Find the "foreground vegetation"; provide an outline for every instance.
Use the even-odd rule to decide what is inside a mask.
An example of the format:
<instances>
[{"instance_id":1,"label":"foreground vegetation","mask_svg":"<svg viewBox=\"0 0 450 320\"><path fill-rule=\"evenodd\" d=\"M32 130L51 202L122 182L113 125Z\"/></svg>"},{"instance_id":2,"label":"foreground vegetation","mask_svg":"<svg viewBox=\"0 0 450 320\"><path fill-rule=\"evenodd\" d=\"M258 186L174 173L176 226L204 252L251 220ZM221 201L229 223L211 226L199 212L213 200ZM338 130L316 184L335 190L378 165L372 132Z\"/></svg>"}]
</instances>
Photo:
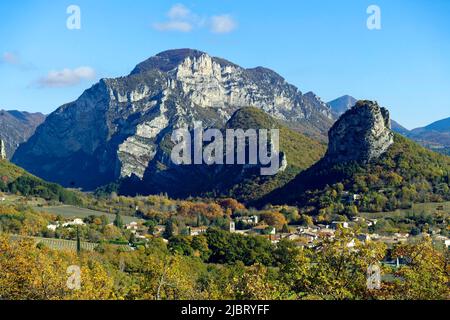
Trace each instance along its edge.
<instances>
[{"instance_id":1,"label":"foreground vegetation","mask_svg":"<svg viewBox=\"0 0 450 320\"><path fill-rule=\"evenodd\" d=\"M348 243L353 236L343 230L334 241L326 241L320 250L301 249L285 241L265 254L273 256L270 264L263 260L246 264L240 260L253 253L247 252L233 262L222 264L204 262L218 252L208 241L208 235L195 238L195 249L188 254L182 254L174 247L167 246L159 239L152 240L149 245L130 252L124 252L112 246L106 245L93 252L82 252L78 255L67 251L55 251L28 240L12 241L5 235L0 236L0 299L223 299L439 299L450 299L448 253L437 251L427 238L416 244L398 246L389 253L393 257L402 257L409 262L397 269L382 268L383 274L390 274L391 281L383 281L379 290L369 290L366 281L368 266L378 262L386 253L386 248L381 244L373 243L369 244L357 243L355 247L349 248ZM67 268L74 265L81 268L81 285L79 290L72 290L66 285L70 275Z\"/></svg>"}]
</instances>

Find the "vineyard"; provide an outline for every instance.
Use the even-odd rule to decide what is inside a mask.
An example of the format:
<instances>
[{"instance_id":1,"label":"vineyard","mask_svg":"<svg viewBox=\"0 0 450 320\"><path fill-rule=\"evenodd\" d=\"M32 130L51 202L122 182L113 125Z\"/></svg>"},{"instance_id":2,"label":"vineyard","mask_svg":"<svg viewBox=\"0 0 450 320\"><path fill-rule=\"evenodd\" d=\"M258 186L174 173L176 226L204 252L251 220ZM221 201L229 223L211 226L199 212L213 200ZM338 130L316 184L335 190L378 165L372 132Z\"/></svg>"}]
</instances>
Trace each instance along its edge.
<instances>
[{"instance_id":1,"label":"vineyard","mask_svg":"<svg viewBox=\"0 0 450 320\"><path fill-rule=\"evenodd\" d=\"M11 235L10 238L16 241L24 239L32 239L38 244L42 244L51 249L55 250L59 250L76 251L77 249L77 242L72 240L56 239L52 238L32 237L27 237L15 235ZM87 251L94 251L98 244L98 243L85 242L81 241L81 249ZM116 245L127 251L129 251L132 249L126 245Z\"/></svg>"}]
</instances>

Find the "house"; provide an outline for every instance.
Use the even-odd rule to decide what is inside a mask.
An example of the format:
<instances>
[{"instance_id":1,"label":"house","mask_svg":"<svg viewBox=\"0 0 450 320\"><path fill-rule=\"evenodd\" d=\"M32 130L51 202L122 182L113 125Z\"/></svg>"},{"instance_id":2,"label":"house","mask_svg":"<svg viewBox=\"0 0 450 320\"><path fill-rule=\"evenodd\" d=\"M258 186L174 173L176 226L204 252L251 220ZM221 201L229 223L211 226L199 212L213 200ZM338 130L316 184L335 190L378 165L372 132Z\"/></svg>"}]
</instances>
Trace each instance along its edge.
<instances>
[{"instance_id":1,"label":"house","mask_svg":"<svg viewBox=\"0 0 450 320\"><path fill-rule=\"evenodd\" d=\"M375 226L377 224L378 220L376 219L367 219L367 226L372 227L370 226Z\"/></svg>"},{"instance_id":2,"label":"house","mask_svg":"<svg viewBox=\"0 0 450 320\"><path fill-rule=\"evenodd\" d=\"M189 227L189 235L192 236L198 236L207 232L208 227L204 226L201 227Z\"/></svg>"},{"instance_id":3,"label":"house","mask_svg":"<svg viewBox=\"0 0 450 320\"><path fill-rule=\"evenodd\" d=\"M328 229L331 227L329 225L319 224L317 224L317 226L320 230L324 229Z\"/></svg>"},{"instance_id":4,"label":"house","mask_svg":"<svg viewBox=\"0 0 450 320\"><path fill-rule=\"evenodd\" d=\"M304 232L301 236L306 239L308 243L310 243L316 241L319 237L317 233L311 232Z\"/></svg>"},{"instance_id":5,"label":"house","mask_svg":"<svg viewBox=\"0 0 450 320\"><path fill-rule=\"evenodd\" d=\"M331 228L334 229L338 229L339 225L342 228L348 229L349 228L349 224L348 222L340 221L333 221L331 224Z\"/></svg>"},{"instance_id":6,"label":"house","mask_svg":"<svg viewBox=\"0 0 450 320\"><path fill-rule=\"evenodd\" d=\"M53 231L54 233L59 226L59 224L49 224L47 227L47 229Z\"/></svg>"},{"instance_id":7,"label":"house","mask_svg":"<svg viewBox=\"0 0 450 320\"><path fill-rule=\"evenodd\" d=\"M62 225L63 227L74 226L84 226L85 224L82 219L78 218L77 218L72 221L65 223Z\"/></svg>"},{"instance_id":8,"label":"house","mask_svg":"<svg viewBox=\"0 0 450 320\"><path fill-rule=\"evenodd\" d=\"M316 226L310 226L306 227L299 227L297 228L297 232L301 234L305 232L313 232L315 233L319 231L320 229L320 227Z\"/></svg>"},{"instance_id":9,"label":"house","mask_svg":"<svg viewBox=\"0 0 450 320\"><path fill-rule=\"evenodd\" d=\"M443 243L446 248L449 248L450 244L450 239L446 237L441 235L438 235L433 238L437 241L439 241Z\"/></svg>"},{"instance_id":10,"label":"house","mask_svg":"<svg viewBox=\"0 0 450 320\"><path fill-rule=\"evenodd\" d=\"M259 217L255 215L251 215L253 216L247 216L239 217L235 220L238 221L240 221L247 224L253 225L257 225L259 222Z\"/></svg>"},{"instance_id":11,"label":"house","mask_svg":"<svg viewBox=\"0 0 450 320\"><path fill-rule=\"evenodd\" d=\"M125 225L125 228L126 230L137 231L139 227L137 222L130 222L130 223Z\"/></svg>"},{"instance_id":12,"label":"house","mask_svg":"<svg viewBox=\"0 0 450 320\"><path fill-rule=\"evenodd\" d=\"M334 238L335 234L335 230L334 230L330 228L324 228L319 231L319 235L322 237L326 238L330 238L330 239Z\"/></svg>"},{"instance_id":13,"label":"house","mask_svg":"<svg viewBox=\"0 0 450 320\"><path fill-rule=\"evenodd\" d=\"M301 238L302 237L298 234L288 234L284 236L283 239L286 239L291 241L295 241Z\"/></svg>"}]
</instances>

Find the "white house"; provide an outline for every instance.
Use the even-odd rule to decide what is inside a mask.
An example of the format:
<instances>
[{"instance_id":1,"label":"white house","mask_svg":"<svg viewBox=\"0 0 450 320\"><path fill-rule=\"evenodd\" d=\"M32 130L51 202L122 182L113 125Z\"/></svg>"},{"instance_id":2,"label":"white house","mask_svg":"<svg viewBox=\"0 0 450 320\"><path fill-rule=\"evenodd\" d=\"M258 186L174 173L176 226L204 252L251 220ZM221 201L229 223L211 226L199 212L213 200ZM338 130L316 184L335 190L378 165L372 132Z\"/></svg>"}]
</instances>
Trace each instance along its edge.
<instances>
[{"instance_id":1,"label":"white house","mask_svg":"<svg viewBox=\"0 0 450 320\"><path fill-rule=\"evenodd\" d=\"M85 225L85 224L82 219L78 218L75 218L73 221L65 223L62 225L63 227L74 226L81 226Z\"/></svg>"}]
</instances>

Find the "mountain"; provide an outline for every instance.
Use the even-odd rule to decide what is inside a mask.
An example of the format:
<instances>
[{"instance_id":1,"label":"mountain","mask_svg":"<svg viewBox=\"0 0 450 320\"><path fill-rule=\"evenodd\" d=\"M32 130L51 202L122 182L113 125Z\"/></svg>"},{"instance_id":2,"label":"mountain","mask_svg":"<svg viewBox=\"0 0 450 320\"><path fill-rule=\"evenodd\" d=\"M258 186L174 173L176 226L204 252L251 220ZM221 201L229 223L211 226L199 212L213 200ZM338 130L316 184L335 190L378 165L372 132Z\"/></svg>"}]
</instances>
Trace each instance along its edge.
<instances>
[{"instance_id":1,"label":"mountain","mask_svg":"<svg viewBox=\"0 0 450 320\"><path fill-rule=\"evenodd\" d=\"M445 119L437 121L429 125L422 129L426 131L444 132L446 133L450 131L450 117ZM419 130L421 129L417 129L415 130Z\"/></svg>"},{"instance_id":2,"label":"mountain","mask_svg":"<svg viewBox=\"0 0 450 320\"><path fill-rule=\"evenodd\" d=\"M42 198L51 201L58 201L67 204L80 204L81 200L78 194L73 191L65 189L59 185L54 183L50 183L34 176L25 170L13 164L5 159L0 159L0 192L5 192L13 194L19 193L24 196L33 196Z\"/></svg>"},{"instance_id":3,"label":"mountain","mask_svg":"<svg viewBox=\"0 0 450 320\"><path fill-rule=\"evenodd\" d=\"M450 117L442 120L435 122L425 127L421 128L413 129L407 136L413 139L418 142L422 145L427 147L435 151L449 155L450 155Z\"/></svg>"},{"instance_id":4,"label":"mountain","mask_svg":"<svg viewBox=\"0 0 450 320\"><path fill-rule=\"evenodd\" d=\"M173 146L172 141L166 141L161 144L167 148L167 152L162 152L155 157L155 161L149 167L143 179L129 178L121 178L117 184L98 190L99 192L115 190L122 194L134 195L142 194L166 193L172 197L205 196L223 196L232 197L245 203L251 203L258 200L274 190L284 185L290 181L299 173L317 162L325 154L325 145L287 127L280 121L270 116L260 109L253 107L246 107L236 111L221 130L223 137L226 137L227 130L240 129L246 131L250 129L258 130L263 129L279 129L279 169L276 175L261 176L261 167L267 167L260 164L251 165L227 164L226 160L228 153L224 147L223 159L223 165L176 165L167 163L165 159ZM236 160L236 149L231 151ZM203 151L208 146L204 145ZM248 160L248 149L246 155Z\"/></svg>"},{"instance_id":5,"label":"mountain","mask_svg":"<svg viewBox=\"0 0 450 320\"><path fill-rule=\"evenodd\" d=\"M431 151L398 134L394 134L389 127L389 114L386 109L379 107L377 103L368 101L359 101L356 106L346 112L329 132L329 146L325 157L309 169L301 173L284 187L271 193L262 200L259 205L270 203L287 203L296 204L304 210L333 219L333 215L353 215L356 209L363 211L390 211L400 208L409 208L413 202L436 202L450 200L450 158Z\"/></svg>"},{"instance_id":6,"label":"mountain","mask_svg":"<svg viewBox=\"0 0 450 320\"><path fill-rule=\"evenodd\" d=\"M10 111L0 110L0 139L5 142L5 146L7 158L10 159L19 145L29 139L34 133L37 127L45 121L45 115L38 113L34 113L22 112L14 110Z\"/></svg>"},{"instance_id":7,"label":"mountain","mask_svg":"<svg viewBox=\"0 0 450 320\"><path fill-rule=\"evenodd\" d=\"M338 98L332 101L328 102L328 104L337 118L348 110L356 104L357 100L353 97L348 95L344 95L344 96Z\"/></svg>"},{"instance_id":8,"label":"mountain","mask_svg":"<svg viewBox=\"0 0 450 320\"><path fill-rule=\"evenodd\" d=\"M392 119L391 122L392 130L419 143L423 146L431 150L448 155L450 155L450 117L436 122L426 127L414 129L410 131ZM333 113L334 117L338 119L341 115L354 106L357 100L351 96L346 95L327 103L330 107Z\"/></svg>"},{"instance_id":9,"label":"mountain","mask_svg":"<svg viewBox=\"0 0 450 320\"><path fill-rule=\"evenodd\" d=\"M81 187L88 190L122 179L128 178L145 183L145 179L155 166L170 167L171 163L166 144L172 131L177 128L187 127L192 128L194 121L202 121L204 127L222 128L237 110L250 106L260 109L287 125L310 136L326 138L326 133L332 124L333 118L329 107L311 96L306 96L272 70L261 67L246 69L223 59L212 57L203 52L189 49L180 49L163 52L139 64L128 76L112 79L103 79L86 91L75 101L62 106L50 115L27 142L21 145L14 155L13 161L39 177L68 186Z\"/></svg>"},{"instance_id":10,"label":"mountain","mask_svg":"<svg viewBox=\"0 0 450 320\"><path fill-rule=\"evenodd\" d=\"M365 101L358 101L353 108L349 109L333 126L329 132L329 140L328 149L323 161L331 164L348 162L353 161L365 163L377 158L381 155L393 144L393 133L390 129L390 120L388 110L378 106L377 102Z\"/></svg>"},{"instance_id":11,"label":"mountain","mask_svg":"<svg viewBox=\"0 0 450 320\"><path fill-rule=\"evenodd\" d=\"M391 127L393 131L398 133L404 136L408 136L410 133L410 131L401 125L397 122L393 120L391 120Z\"/></svg>"}]
</instances>

